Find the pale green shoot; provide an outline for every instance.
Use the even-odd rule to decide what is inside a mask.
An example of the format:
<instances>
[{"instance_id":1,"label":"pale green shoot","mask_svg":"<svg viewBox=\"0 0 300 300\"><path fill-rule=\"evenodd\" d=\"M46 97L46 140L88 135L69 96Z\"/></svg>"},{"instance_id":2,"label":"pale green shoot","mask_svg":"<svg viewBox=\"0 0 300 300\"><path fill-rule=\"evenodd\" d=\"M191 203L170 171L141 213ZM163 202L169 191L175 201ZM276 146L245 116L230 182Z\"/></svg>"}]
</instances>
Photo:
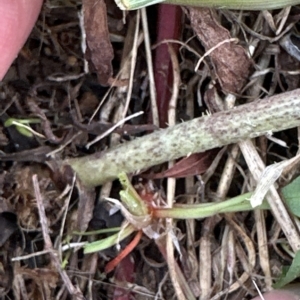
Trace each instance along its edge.
<instances>
[{"instance_id":1,"label":"pale green shoot","mask_svg":"<svg viewBox=\"0 0 300 300\"><path fill-rule=\"evenodd\" d=\"M233 198L229 199L225 201L196 204L177 205L175 204L173 208L156 208L153 213L154 217L161 218L189 219L194 219L203 218L215 215L221 213L227 213L253 210L250 201L251 195L254 193L246 193ZM264 200L262 204L256 208L260 209L270 209L269 204Z\"/></svg>"},{"instance_id":2,"label":"pale green shoot","mask_svg":"<svg viewBox=\"0 0 300 300\"><path fill-rule=\"evenodd\" d=\"M131 213L136 216L143 216L148 215L148 208L144 201L141 198L132 185L127 176L126 173L123 172L119 174L119 180L123 188L124 189L119 192L122 201L126 206L130 213Z\"/></svg>"},{"instance_id":3,"label":"pale green shoot","mask_svg":"<svg viewBox=\"0 0 300 300\"><path fill-rule=\"evenodd\" d=\"M145 215L145 220L141 219L140 223L147 221L149 215L148 208L135 189L132 185L127 176L124 172L119 174L119 180L123 188L120 192L120 197L122 201L133 218L129 217L127 221L134 223L134 216L135 217L144 217ZM119 229L119 233L117 233L104 239L90 243L84 246L84 253L90 253L100 251L110 247L117 244L132 233L137 229L132 223L124 228Z\"/></svg>"},{"instance_id":4,"label":"pale green shoot","mask_svg":"<svg viewBox=\"0 0 300 300\"><path fill-rule=\"evenodd\" d=\"M212 216L221 213L228 213L253 210L250 201L251 195L254 193L246 193L225 201L197 204L183 205L177 204L172 208L157 208L153 209L152 218L163 218L186 219L197 219ZM124 190L120 192L121 197L131 213L135 213L135 216L147 216L148 212L148 208L132 186L125 173L121 173L119 177ZM136 227L132 224L131 224L124 228L121 228L119 232L105 239L88 244L85 245L85 253L89 253L103 250L116 244L135 231ZM296 216L300 216L300 176L281 190L285 197L285 201L291 212ZM265 199L263 202L257 209L270 209L269 205Z\"/></svg>"},{"instance_id":5,"label":"pale green shoot","mask_svg":"<svg viewBox=\"0 0 300 300\"><path fill-rule=\"evenodd\" d=\"M12 118L8 118L5 122L4 125L5 127L9 127L14 125L19 133L27 137L32 137L34 133L38 135L41 135L37 133L33 131L34 130L30 128L30 124L36 124L41 122L40 119L35 118L21 119Z\"/></svg>"}]
</instances>

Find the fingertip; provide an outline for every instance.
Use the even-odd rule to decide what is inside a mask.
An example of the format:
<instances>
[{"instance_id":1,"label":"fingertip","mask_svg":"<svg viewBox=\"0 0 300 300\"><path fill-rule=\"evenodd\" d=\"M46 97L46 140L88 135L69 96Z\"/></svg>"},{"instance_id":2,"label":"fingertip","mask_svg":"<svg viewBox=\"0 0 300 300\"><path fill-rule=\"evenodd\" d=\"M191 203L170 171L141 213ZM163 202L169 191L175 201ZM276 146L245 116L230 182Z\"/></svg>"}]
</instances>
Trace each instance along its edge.
<instances>
[{"instance_id":1,"label":"fingertip","mask_svg":"<svg viewBox=\"0 0 300 300\"><path fill-rule=\"evenodd\" d=\"M2 80L11 64L18 54L20 50L26 41L36 21L42 5L43 0L0 0L0 54L0 80Z\"/></svg>"}]
</instances>

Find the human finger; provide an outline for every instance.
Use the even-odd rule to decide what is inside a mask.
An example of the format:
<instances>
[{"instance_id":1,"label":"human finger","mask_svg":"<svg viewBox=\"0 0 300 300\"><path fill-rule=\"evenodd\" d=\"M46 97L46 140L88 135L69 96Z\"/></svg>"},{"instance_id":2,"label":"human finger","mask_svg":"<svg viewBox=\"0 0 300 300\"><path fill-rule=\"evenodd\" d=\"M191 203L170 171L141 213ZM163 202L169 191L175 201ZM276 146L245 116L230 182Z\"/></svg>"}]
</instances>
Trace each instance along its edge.
<instances>
[{"instance_id":1,"label":"human finger","mask_svg":"<svg viewBox=\"0 0 300 300\"><path fill-rule=\"evenodd\" d=\"M0 0L0 73L0 80L2 80L8 69L15 58L17 57L18 53L24 44L32 29L36 21L42 5L42 0Z\"/></svg>"}]
</instances>

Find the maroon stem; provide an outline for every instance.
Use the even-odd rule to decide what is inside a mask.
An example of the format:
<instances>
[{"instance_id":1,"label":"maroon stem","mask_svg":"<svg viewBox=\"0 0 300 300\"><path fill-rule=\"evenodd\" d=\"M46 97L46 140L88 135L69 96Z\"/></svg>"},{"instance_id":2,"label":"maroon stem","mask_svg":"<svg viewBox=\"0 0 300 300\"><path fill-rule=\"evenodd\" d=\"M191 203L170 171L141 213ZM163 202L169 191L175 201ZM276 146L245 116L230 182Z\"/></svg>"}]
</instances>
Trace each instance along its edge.
<instances>
[{"instance_id":1,"label":"maroon stem","mask_svg":"<svg viewBox=\"0 0 300 300\"><path fill-rule=\"evenodd\" d=\"M159 113L160 127L166 127L168 119L168 112L169 102L171 95L172 81L173 83L172 67L171 60L167 44L161 44L155 49L154 64L154 70L155 82L157 94L157 104ZM161 4L158 8L157 33L157 43L167 39L179 39L181 31L182 15L182 11L180 7L172 5ZM173 45L175 50L179 50L177 45Z\"/></svg>"}]
</instances>

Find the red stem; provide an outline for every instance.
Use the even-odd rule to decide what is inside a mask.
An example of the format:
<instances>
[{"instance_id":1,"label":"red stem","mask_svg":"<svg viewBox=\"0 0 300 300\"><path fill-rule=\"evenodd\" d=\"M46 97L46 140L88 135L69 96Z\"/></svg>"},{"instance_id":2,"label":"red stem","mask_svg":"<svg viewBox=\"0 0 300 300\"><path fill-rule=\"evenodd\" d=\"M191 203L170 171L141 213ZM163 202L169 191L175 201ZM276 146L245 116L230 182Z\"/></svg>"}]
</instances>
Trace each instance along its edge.
<instances>
[{"instance_id":1,"label":"red stem","mask_svg":"<svg viewBox=\"0 0 300 300\"><path fill-rule=\"evenodd\" d=\"M128 254L130 254L137 245L139 242L142 236L142 230L139 230L135 237L133 239L117 256L107 264L105 268L105 272L108 273L112 271Z\"/></svg>"},{"instance_id":2,"label":"red stem","mask_svg":"<svg viewBox=\"0 0 300 300\"><path fill-rule=\"evenodd\" d=\"M161 127L166 127L167 123L169 102L171 95L172 81L173 83L172 67L170 55L168 49L167 44L163 44L158 46L155 50L154 64L155 80L156 89L157 95L157 102L159 114L160 124ZM158 7L157 34L157 43L167 39L179 39L181 30L182 16L182 9L178 6L172 5L160 4ZM175 49L179 49L177 45L173 45Z\"/></svg>"}]
</instances>

